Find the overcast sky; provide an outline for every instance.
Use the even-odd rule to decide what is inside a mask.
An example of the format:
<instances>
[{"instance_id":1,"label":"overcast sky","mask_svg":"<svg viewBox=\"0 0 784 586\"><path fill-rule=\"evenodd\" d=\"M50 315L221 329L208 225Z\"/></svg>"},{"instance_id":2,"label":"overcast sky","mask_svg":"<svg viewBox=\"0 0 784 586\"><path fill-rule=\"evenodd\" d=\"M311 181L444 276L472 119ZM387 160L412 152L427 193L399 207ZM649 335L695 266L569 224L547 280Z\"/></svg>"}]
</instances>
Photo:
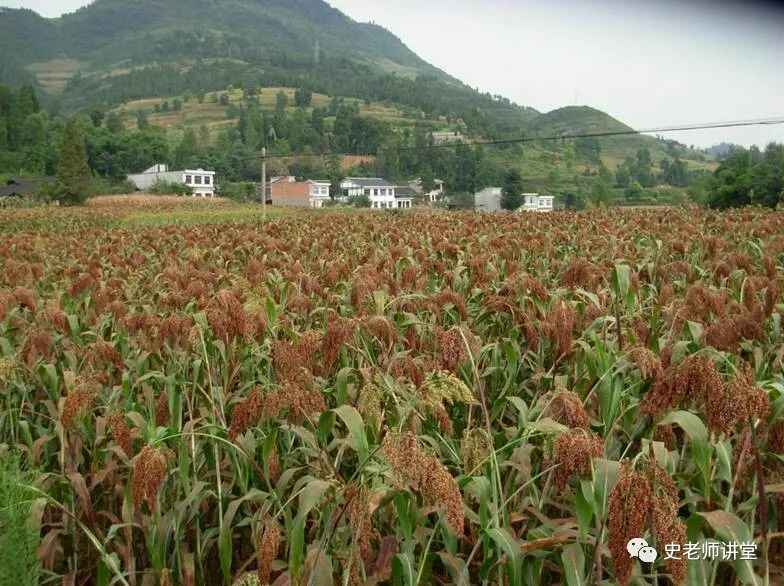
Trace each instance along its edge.
<instances>
[{"instance_id":1,"label":"overcast sky","mask_svg":"<svg viewBox=\"0 0 784 586\"><path fill-rule=\"evenodd\" d=\"M589 105L605 111L636 128L784 116L784 2L731 2L720 0L592 0L328 0L334 6L359 21L374 21L391 30L421 57L472 86L545 111L568 105ZM763 145L772 140L784 142L784 125L678 133L667 135L686 143L707 146L722 141ZM31 8L47 16L57 16L89 3L85 0L0 0L0 4Z\"/></svg>"}]
</instances>

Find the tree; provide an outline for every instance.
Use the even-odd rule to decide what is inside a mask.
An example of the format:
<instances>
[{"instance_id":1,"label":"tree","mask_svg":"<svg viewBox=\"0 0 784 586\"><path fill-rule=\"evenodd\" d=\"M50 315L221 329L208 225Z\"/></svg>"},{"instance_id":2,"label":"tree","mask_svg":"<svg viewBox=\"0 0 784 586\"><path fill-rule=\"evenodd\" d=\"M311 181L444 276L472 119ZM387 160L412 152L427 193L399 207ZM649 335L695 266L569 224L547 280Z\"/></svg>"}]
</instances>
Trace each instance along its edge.
<instances>
[{"instance_id":1,"label":"tree","mask_svg":"<svg viewBox=\"0 0 784 586\"><path fill-rule=\"evenodd\" d=\"M327 176L331 184L330 195L333 200L340 194L340 184L344 178L341 166L341 160L339 156L333 154L326 157L325 165Z\"/></svg>"},{"instance_id":2,"label":"tree","mask_svg":"<svg viewBox=\"0 0 784 586\"><path fill-rule=\"evenodd\" d=\"M138 110L136 113L137 128L140 130L144 130L150 127L146 112L143 110Z\"/></svg>"},{"instance_id":3,"label":"tree","mask_svg":"<svg viewBox=\"0 0 784 586\"><path fill-rule=\"evenodd\" d=\"M106 118L106 127L111 133L115 134L120 133L123 129L123 124L121 119L118 113L114 112L110 112Z\"/></svg>"},{"instance_id":4,"label":"tree","mask_svg":"<svg viewBox=\"0 0 784 586\"><path fill-rule=\"evenodd\" d=\"M735 150L719 167L712 178L708 200L711 207L720 208L736 207L754 204L775 208L780 202L781 194L784 189L784 145L770 144L763 154L756 148Z\"/></svg>"},{"instance_id":5,"label":"tree","mask_svg":"<svg viewBox=\"0 0 784 586\"><path fill-rule=\"evenodd\" d=\"M312 91L305 88L300 88L295 91L295 105L299 108L305 108L311 105L313 95Z\"/></svg>"},{"instance_id":6,"label":"tree","mask_svg":"<svg viewBox=\"0 0 784 586\"><path fill-rule=\"evenodd\" d=\"M289 99L287 94L281 90L276 96L276 117L281 118L284 116L287 108Z\"/></svg>"},{"instance_id":7,"label":"tree","mask_svg":"<svg viewBox=\"0 0 784 586\"><path fill-rule=\"evenodd\" d=\"M575 210L582 210L585 206L585 202L583 197L581 194L570 191L564 195L564 205L566 209Z\"/></svg>"},{"instance_id":8,"label":"tree","mask_svg":"<svg viewBox=\"0 0 784 586\"><path fill-rule=\"evenodd\" d=\"M635 171L634 175L637 181L644 187L651 187L656 184L652 169L652 161L650 151L646 148L638 149L637 157L635 163Z\"/></svg>"},{"instance_id":9,"label":"tree","mask_svg":"<svg viewBox=\"0 0 784 586\"><path fill-rule=\"evenodd\" d=\"M612 201L612 191L609 182L600 178L594 182L591 188L591 196L590 194L591 202L596 206L608 206Z\"/></svg>"},{"instance_id":10,"label":"tree","mask_svg":"<svg viewBox=\"0 0 784 586\"><path fill-rule=\"evenodd\" d=\"M447 198L449 208L463 210L474 210L476 206L474 193L453 193Z\"/></svg>"},{"instance_id":11,"label":"tree","mask_svg":"<svg viewBox=\"0 0 784 586\"><path fill-rule=\"evenodd\" d=\"M523 181L520 172L516 169L512 169L505 174L502 192L501 207L506 210L512 211L518 209L523 204Z\"/></svg>"},{"instance_id":12,"label":"tree","mask_svg":"<svg viewBox=\"0 0 784 586\"><path fill-rule=\"evenodd\" d=\"M57 172L56 190L57 200L66 205L76 205L84 203L87 198L91 175L87 160L87 155L84 135L77 119L73 117L67 124L64 130L63 140Z\"/></svg>"},{"instance_id":13,"label":"tree","mask_svg":"<svg viewBox=\"0 0 784 586\"><path fill-rule=\"evenodd\" d=\"M422 182L422 188L424 193L429 193L435 190L436 186L434 174L431 167L428 166L423 169L421 180Z\"/></svg>"},{"instance_id":14,"label":"tree","mask_svg":"<svg viewBox=\"0 0 784 586\"><path fill-rule=\"evenodd\" d=\"M627 164L622 164L617 168L616 173L616 186L621 188L625 188L629 186L631 179L630 173Z\"/></svg>"},{"instance_id":15,"label":"tree","mask_svg":"<svg viewBox=\"0 0 784 586\"><path fill-rule=\"evenodd\" d=\"M104 109L100 107L95 107L90 110L89 116L95 128L99 128L102 124L106 115L106 113Z\"/></svg>"},{"instance_id":16,"label":"tree","mask_svg":"<svg viewBox=\"0 0 784 586\"><path fill-rule=\"evenodd\" d=\"M633 181L625 191L625 195L627 199L636 200L640 198L644 195L644 191L643 187L639 181Z\"/></svg>"},{"instance_id":17,"label":"tree","mask_svg":"<svg viewBox=\"0 0 784 586\"><path fill-rule=\"evenodd\" d=\"M187 167L185 168L190 168L191 161L197 153L198 149L198 144L195 132L193 128L189 128L185 132L179 144L175 150L174 156L175 164L178 168Z\"/></svg>"},{"instance_id":18,"label":"tree","mask_svg":"<svg viewBox=\"0 0 784 586\"><path fill-rule=\"evenodd\" d=\"M575 148L577 155L588 161L595 163L600 163L601 150L601 146L597 138L593 137L587 138L578 138L575 144Z\"/></svg>"}]
</instances>

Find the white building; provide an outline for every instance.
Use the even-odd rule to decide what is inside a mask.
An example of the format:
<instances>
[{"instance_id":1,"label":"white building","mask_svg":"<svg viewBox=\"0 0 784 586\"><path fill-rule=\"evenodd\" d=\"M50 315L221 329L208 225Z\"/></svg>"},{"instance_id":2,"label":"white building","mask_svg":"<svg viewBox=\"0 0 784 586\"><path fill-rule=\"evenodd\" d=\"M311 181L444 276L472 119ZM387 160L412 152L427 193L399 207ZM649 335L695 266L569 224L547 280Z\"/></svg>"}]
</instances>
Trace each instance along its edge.
<instances>
[{"instance_id":1,"label":"white building","mask_svg":"<svg viewBox=\"0 0 784 586\"><path fill-rule=\"evenodd\" d=\"M159 164L152 167L139 174L130 174L127 179L134 184L139 191L146 191L150 189L157 183L174 183L186 185L192 189L193 196L214 197L215 193L215 172L202 169L193 170L169 171L166 165Z\"/></svg>"},{"instance_id":2,"label":"white building","mask_svg":"<svg viewBox=\"0 0 784 586\"><path fill-rule=\"evenodd\" d=\"M475 208L477 211L496 212L501 211L502 187L488 187L475 194Z\"/></svg>"},{"instance_id":3,"label":"white building","mask_svg":"<svg viewBox=\"0 0 784 586\"><path fill-rule=\"evenodd\" d=\"M310 180L308 182L310 186L310 207L315 208L322 208L326 202L331 200L330 194L331 182L324 180Z\"/></svg>"},{"instance_id":4,"label":"white building","mask_svg":"<svg viewBox=\"0 0 784 586\"><path fill-rule=\"evenodd\" d=\"M533 193L523 194L524 198L524 203L518 211L535 212L551 212L554 208L554 196L541 195Z\"/></svg>"},{"instance_id":5,"label":"white building","mask_svg":"<svg viewBox=\"0 0 784 586\"><path fill-rule=\"evenodd\" d=\"M480 211L497 212L502 210L503 189L499 187L489 187L475 194L475 210ZM554 196L542 195L534 193L521 194L524 199L524 204L516 211L535 212L551 212L554 208Z\"/></svg>"},{"instance_id":6,"label":"white building","mask_svg":"<svg viewBox=\"0 0 784 586\"><path fill-rule=\"evenodd\" d=\"M442 132L433 132L432 134L433 144L438 145L456 143L463 142L467 142L466 137L461 133L457 131L444 131Z\"/></svg>"},{"instance_id":7,"label":"white building","mask_svg":"<svg viewBox=\"0 0 784 586\"><path fill-rule=\"evenodd\" d=\"M342 181L340 185L341 193L341 199L345 201L349 198L362 196L366 196L370 200L371 208L378 209L407 209L412 207L413 201L412 197L405 195L398 197L396 191L396 186L392 183L384 179L378 178L362 178L348 177Z\"/></svg>"}]
</instances>

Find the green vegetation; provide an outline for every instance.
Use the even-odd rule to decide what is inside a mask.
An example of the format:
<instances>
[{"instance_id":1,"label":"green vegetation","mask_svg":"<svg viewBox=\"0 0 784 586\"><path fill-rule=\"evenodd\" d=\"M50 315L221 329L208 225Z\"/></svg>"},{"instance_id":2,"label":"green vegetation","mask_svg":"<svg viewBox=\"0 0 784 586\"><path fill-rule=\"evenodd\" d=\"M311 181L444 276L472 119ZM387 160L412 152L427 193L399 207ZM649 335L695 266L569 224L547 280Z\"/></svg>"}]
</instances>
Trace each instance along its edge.
<instances>
[{"instance_id":1,"label":"green vegetation","mask_svg":"<svg viewBox=\"0 0 784 586\"><path fill-rule=\"evenodd\" d=\"M523 182L521 174L516 169L512 169L505 175L501 204L502 208L506 210L517 210L523 203Z\"/></svg>"},{"instance_id":2,"label":"green vegetation","mask_svg":"<svg viewBox=\"0 0 784 586\"><path fill-rule=\"evenodd\" d=\"M754 148L747 150L738 148L721 164L709 186L708 202L712 207L721 208L735 207L753 204L774 208L780 203L784 203L784 144L769 144L764 152Z\"/></svg>"},{"instance_id":3,"label":"green vegetation","mask_svg":"<svg viewBox=\"0 0 784 586\"><path fill-rule=\"evenodd\" d=\"M374 25L355 23L320 0L308 2L234 0L217 5L206 0L138 1L99 0L74 14L48 21L27 10L2 10L0 19L0 55L0 81L11 82L18 90L0 87L0 173L42 175L56 173L66 116L77 113L85 137L89 167L113 193L124 176L161 162L177 167L196 165L215 169L222 183L256 182L260 175L256 154L263 146L273 153L292 156L270 162L270 175L288 173L304 178L329 178L335 185L344 174L382 175L398 182L416 176L444 179L449 193L471 193L484 187L502 185L510 169L520 173L523 191L552 193L570 206L664 204L706 200L714 184L707 180L717 166L714 157L674 141L648 136L611 136L562 141L536 138L626 132L632 129L604 113L589 107L567 107L543 114L468 87L420 59L390 33ZM454 149L430 150L432 131L460 131L468 140ZM475 141L525 136L530 143L482 149ZM377 156L358 160L353 168L331 158L312 155L332 152Z\"/></svg>"},{"instance_id":4,"label":"green vegetation","mask_svg":"<svg viewBox=\"0 0 784 586\"><path fill-rule=\"evenodd\" d=\"M168 195L192 195L193 191L191 187L180 183L175 183L163 181L157 181L148 191L153 194Z\"/></svg>"},{"instance_id":5,"label":"green vegetation","mask_svg":"<svg viewBox=\"0 0 784 586\"><path fill-rule=\"evenodd\" d=\"M31 485L33 479L31 473L24 470L19 455L0 450L0 586L38 586L40 574L39 561L36 552L39 542L39 528L33 518L33 505L36 494ZM5 387L10 377L8 360L0 358L0 381ZM3 415L4 426L13 424Z\"/></svg>"},{"instance_id":6,"label":"green vegetation","mask_svg":"<svg viewBox=\"0 0 784 586\"><path fill-rule=\"evenodd\" d=\"M55 187L55 198L62 203L69 205L81 204L86 201L90 184L91 172L88 164L84 136L77 120L73 119L67 123L64 131L61 152L58 165L57 180Z\"/></svg>"},{"instance_id":7,"label":"green vegetation","mask_svg":"<svg viewBox=\"0 0 784 586\"><path fill-rule=\"evenodd\" d=\"M215 224L250 223L258 222L286 215L286 211L276 208L263 209L255 205L239 205L224 209L205 209L201 207L178 209L162 214L157 211L131 213L121 219L117 225L127 227L157 227L173 225L184 226L191 226Z\"/></svg>"}]
</instances>

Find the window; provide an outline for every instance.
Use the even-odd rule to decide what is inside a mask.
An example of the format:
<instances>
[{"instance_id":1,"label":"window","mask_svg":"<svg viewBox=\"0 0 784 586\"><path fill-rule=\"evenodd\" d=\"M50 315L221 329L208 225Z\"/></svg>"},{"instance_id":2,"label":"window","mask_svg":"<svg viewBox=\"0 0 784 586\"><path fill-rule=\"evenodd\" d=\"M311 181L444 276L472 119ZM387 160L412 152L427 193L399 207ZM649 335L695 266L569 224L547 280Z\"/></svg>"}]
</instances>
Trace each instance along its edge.
<instances>
[{"instance_id":1,"label":"window","mask_svg":"<svg viewBox=\"0 0 784 586\"><path fill-rule=\"evenodd\" d=\"M185 182L187 185L191 185L192 183L192 176L190 175L186 175L185 178Z\"/></svg>"},{"instance_id":2,"label":"window","mask_svg":"<svg viewBox=\"0 0 784 586\"><path fill-rule=\"evenodd\" d=\"M195 184L197 185L201 185L202 183L202 177L200 176L195 176Z\"/></svg>"},{"instance_id":3,"label":"window","mask_svg":"<svg viewBox=\"0 0 784 586\"><path fill-rule=\"evenodd\" d=\"M204 179L204 184L206 185L210 185L211 183L211 177L209 176L205 176Z\"/></svg>"}]
</instances>

